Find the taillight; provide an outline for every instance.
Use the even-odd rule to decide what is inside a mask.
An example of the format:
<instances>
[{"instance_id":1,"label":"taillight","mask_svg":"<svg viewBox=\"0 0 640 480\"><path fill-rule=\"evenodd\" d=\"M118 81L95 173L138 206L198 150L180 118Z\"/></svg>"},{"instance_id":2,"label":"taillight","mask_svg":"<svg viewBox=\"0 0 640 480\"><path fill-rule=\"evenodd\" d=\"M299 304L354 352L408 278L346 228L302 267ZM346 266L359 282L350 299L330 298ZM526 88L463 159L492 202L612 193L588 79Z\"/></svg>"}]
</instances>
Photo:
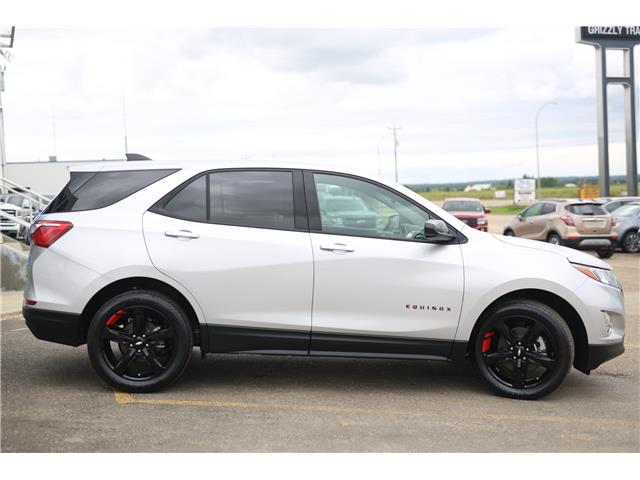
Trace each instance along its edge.
<instances>
[{"instance_id":1,"label":"taillight","mask_svg":"<svg viewBox=\"0 0 640 480\"><path fill-rule=\"evenodd\" d=\"M566 225L571 226L575 226L575 224L571 216L564 216L560 218Z\"/></svg>"},{"instance_id":2,"label":"taillight","mask_svg":"<svg viewBox=\"0 0 640 480\"><path fill-rule=\"evenodd\" d=\"M31 226L30 235L31 244L45 248L49 247L73 227L72 222L51 220L38 220Z\"/></svg>"}]
</instances>

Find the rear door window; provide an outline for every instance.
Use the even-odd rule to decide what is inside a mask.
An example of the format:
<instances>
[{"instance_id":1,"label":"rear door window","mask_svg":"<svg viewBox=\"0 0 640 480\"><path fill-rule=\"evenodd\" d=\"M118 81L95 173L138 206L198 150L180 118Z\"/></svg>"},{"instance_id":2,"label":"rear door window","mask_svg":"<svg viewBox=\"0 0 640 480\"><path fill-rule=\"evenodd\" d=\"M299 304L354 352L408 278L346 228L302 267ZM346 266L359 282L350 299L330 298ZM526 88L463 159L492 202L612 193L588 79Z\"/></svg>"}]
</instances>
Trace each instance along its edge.
<instances>
[{"instance_id":1,"label":"rear door window","mask_svg":"<svg viewBox=\"0 0 640 480\"><path fill-rule=\"evenodd\" d=\"M293 174L289 171L230 171L213 173L209 175L209 192L210 220L214 223L242 226L278 229L294 229Z\"/></svg>"},{"instance_id":2,"label":"rear door window","mask_svg":"<svg viewBox=\"0 0 640 480\"><path fill-rule=\"evenodd\" d=\"M219 171L201 175L157 203L151 210L156 213L186 220L236 226L264 228L284 230L295 229L293 171L283 171L235 170L233 171Z\"/></svg>"},{"instance_id":3,"label":"rear door window","mask_svg":"<svg viewBox=\"0 0 640 480\"><path fill-rule=\"evenodd\" d=\"M541 210L541 215L545 215L553 213L557 210L555 204L549 203L544 203Z\"/></svg>"},{"instance_id":4,"label":"rear door window","mask_svg":"<svg viewBox=\"0 0 640 480\"><path fill-rule=\"evenodd\" d=\"M93 210L109 206L177 171L177 169L162 169L160 170L133 170L90 172L72 172L70 180L57 197L49 205L43 213L54 213Z\"/></svg>"}]
</instances>

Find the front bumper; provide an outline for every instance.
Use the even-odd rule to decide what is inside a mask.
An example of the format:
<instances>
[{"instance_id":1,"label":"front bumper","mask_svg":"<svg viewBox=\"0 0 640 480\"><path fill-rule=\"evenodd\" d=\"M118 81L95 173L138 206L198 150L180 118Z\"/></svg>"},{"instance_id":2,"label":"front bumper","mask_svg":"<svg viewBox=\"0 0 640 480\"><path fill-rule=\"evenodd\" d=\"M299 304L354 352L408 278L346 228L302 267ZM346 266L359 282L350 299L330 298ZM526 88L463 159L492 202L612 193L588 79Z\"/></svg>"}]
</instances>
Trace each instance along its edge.
<instances>
[{"instance_id":1,"label":"front bumper","mask_svg":"<svg viewBox=\"0 0 640 480\"><path fill-rule=\"evenodd\" d=\"M595 369L605 362L610 360L620 355L625 351L623 342L603 345L602 344L596 345L589 345L589 349L588 353L589 357L589 370Z\"/></svg>"},{"instance_id":2,"label":"front bumper","mask_svg":"<svg viewBox=\"0 0 640 480\"><path fill-rule=\"evenodd\" d=\"M36 338L47 341L73 346L78 346L86 343L86 333L81 319L81 315L55 311L39 309L24 305L22 311L22 313L28 327Z\"/></svg>"}]
</instances>

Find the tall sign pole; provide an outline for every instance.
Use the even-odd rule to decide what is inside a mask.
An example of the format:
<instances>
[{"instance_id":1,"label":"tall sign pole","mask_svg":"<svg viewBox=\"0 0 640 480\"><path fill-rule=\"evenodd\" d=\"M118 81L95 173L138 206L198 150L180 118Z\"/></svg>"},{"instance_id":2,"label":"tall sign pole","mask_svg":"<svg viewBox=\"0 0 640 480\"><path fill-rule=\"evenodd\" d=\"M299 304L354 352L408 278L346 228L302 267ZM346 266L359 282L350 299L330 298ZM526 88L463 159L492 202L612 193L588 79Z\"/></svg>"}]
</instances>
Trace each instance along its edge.
<instances>
[{"instance_id":1,"label":"tall sign pole","mask_svg":"<svg viewBox=\"0 0 640 480\"><path fill-rule=\"evenodd\" d=\"M636 127L635 94L635 80L633 51L636 44L640 43L640 26L582 26L576 28L576 42L594 46L596 55L597 118L598 143L599 184L600 196L610 196L609 147L607 100L607 85L622 85L624 89L625 121L627 196L638 196L637 140ZM607 50L622 50L624 64L623 75L618 77L608 76L606 66Z\"/></svg>"}]
</instances>

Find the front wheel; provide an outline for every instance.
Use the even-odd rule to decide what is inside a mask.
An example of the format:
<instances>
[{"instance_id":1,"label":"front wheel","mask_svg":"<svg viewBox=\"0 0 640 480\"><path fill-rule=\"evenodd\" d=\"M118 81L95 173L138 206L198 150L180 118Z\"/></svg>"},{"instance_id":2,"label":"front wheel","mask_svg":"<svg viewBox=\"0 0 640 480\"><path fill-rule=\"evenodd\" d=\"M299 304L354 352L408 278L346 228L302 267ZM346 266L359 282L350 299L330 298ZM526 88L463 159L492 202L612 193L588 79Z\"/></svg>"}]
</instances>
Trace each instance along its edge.
<instances>
[{"instance_id":1,"label":"front wheel","mask_svg":"<svg viewBox=\"0 0 640 480\"><path fill-rule=\"evenodd\" d=\"M108 301L97 311L90 325L87 336L87 346L90 359L95 370L107 383L123 391L130 392L148 392L161 389L177 379L184 371L189 362L193 347L193 335L187 316L179 305L171 299L155 292L134 290L119 295Z\"/></svg>"},{"instance_id":2,"label":"front wheel","mask_svg":"<svg viewBox=\"0 0 640 480\"><path fill-rule=\"evenodd\" d=\"M564 380L572 366L574 355L574 343L570 330L560 315L554 310L540 302L527 300L514 300L499 305L490 312L478 332L473 343L473 357L480 373L494 391L503 396L518 399L537 399L554 391Z\"/></svg>"},{"instance_id":3,"label":"front wheel","mask_svg":"<svg viewBox=\"0 0 640 480\"><path fill-rule=\"evenodd\" d=\"M612 246L611 247L601 248L596 250L596 252L599 258L607 259L613 256L615 252L615 248L616 247Z\"/></svg>"}]
</instances>

